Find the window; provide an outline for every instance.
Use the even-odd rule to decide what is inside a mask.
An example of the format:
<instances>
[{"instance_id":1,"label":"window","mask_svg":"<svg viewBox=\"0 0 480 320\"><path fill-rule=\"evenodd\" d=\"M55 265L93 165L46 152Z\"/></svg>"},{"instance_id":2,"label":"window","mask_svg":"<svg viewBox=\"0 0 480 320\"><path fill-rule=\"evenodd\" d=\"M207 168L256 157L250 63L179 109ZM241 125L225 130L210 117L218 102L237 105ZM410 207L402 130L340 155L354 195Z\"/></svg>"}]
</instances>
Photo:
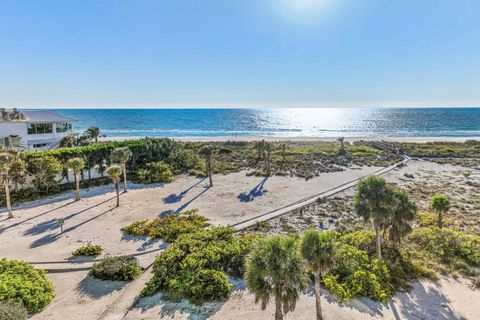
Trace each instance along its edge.
<instances>
[{"instance_id":1,"label":"window","mask_svg":"<svg viewBox=\"0 0 480 320\"><path fill-rule=\"evenodd\" d=\"M27 124L28 135L29 134L38 134L53 133L52 124L50 123L40 123L36 124Z\"/></svg>"},{"instance_id":2,"label":"window","mask_svg":"<svg viewBox=\"0 0 480 320\"><path fill-rule=\"evenodd\" d=\"M72 124L70 123L56 123L56 133L72 132Z\"/></svg>"},{"instance_id":3,"label":"window","mask_svg":"<svg viewBox=\"0 0 480 320\"><path fill-rule=\"evenodd\" d=\"M37 144L33 144L33 148L39 148L47 146L47 143L41 143Z\"/></svg>"}]
</instances>

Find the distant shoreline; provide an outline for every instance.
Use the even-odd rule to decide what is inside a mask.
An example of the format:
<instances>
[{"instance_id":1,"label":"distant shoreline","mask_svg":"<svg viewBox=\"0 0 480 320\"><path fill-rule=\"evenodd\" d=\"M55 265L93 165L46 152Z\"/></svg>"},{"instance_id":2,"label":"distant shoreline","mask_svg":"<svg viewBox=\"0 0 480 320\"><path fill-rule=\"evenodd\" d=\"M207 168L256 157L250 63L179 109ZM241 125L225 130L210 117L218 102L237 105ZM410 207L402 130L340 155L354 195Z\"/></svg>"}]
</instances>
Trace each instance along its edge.
<instances>
[{"instance_id":1,"label":"distant shoreline","mask_svg":"<svg viewBox=\"0 0 480 320\"><path fill-rule=\"evenodd\" d=\"M185 137L167 137L178 141L189 142L218 142L235 141L246 142L262 140L275 142L276 141L307 142L329 142L336 141L337 137L276 137L254 136L235 136L237 137L230 136L208 137ZM384 137L380 136L378 137L345 137L345 141L361 141L359 140L375 141L406 142L417 143L438 142L464 142L468 140L475 140L480 141L480 137ZM99 141L117 141L136 140L146 138L142 136L108 136L99 138Z\"/></svg>"}]
</instances>

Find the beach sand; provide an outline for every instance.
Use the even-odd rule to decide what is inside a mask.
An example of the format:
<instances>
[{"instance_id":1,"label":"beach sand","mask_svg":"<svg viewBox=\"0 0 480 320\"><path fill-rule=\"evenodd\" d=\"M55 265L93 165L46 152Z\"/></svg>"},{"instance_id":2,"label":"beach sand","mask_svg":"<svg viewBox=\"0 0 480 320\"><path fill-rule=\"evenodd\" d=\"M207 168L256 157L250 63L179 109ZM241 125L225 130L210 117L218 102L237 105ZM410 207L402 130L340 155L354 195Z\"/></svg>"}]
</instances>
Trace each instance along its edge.
<instances>
[{"instance_id":1,"label":"beach sand","mask_svg":"<svg viewBox=\"0 0 480 320\"><path fill-rule=\"evenodd\" d=\"M260 177L246 176L246 171L225 175L213 175L214 186L208 189L207 180L186 176L177 177L173 183L165 185L131 185L129 193L121 194L121 208L115 208L113 186L109 185L82 190L83 200L76 202L72 201L74 196L72 192L25 204L14 210L15 218L7 220L5 211L0 213L0 241L2 245L2 257L19 259L31 262L46 262L69 261L71 251L89 242L103 245L106 255L141 254L139 258L143 267L151 263L158 252L149 252L164 247L162 242L122 235L120 228L136 220L151 219L163 214L193 208L200 208L199 213L209 218L213 225L227 225L242 221L329 189L376 171L376 167L352 168L342 172L324 173L308 181L293 177L271 177L267 179ZM470 301L480 301L479 291L469 290L467 281L444 279L438 283L427 281L414 283L414 291L407 293L399 293L388 308L367 300L356 300L345 306L325 302L326 319L419 319L450 319L479 319L480 305ZM50 305L32 319L92 319L109 305L119 293L122 283L98 283L87 277L86 270L60 274L52 273L47 275L56 285L56 296ZM272 319L272 305L265 312L253 303L253 298L248 291L238 291L226 303L212 305L213 310L206 313L216 319ZM159 299L147 301L148 307L140 305L129 313L126 319L173 319L202 319L203 313L193 312L182 304L163 304ZM396 169L386 175L389 181L401 180L406 171L416 176L419 170L437 172L443 175L457 174L461 167L455 167L456 173L448 166L436 164L432 162L412 161L406 168ZM301 299L295 312L288 315L286 319L304 319L313 318L313 296L305 295ZM82 267L80 264L46 264L36 265L42 268ZM65 233L61 235L55 219L65 218ZM367 305L366 311L358 305Z\"/></svg>"}]
</instances>

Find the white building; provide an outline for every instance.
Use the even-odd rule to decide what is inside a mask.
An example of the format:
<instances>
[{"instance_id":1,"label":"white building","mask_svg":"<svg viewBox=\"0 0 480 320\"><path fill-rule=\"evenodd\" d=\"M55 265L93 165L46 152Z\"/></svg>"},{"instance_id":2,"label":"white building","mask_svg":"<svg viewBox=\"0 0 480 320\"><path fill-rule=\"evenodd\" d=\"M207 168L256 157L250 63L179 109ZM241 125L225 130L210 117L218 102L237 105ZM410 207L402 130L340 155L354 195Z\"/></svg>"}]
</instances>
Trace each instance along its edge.
<instances>
[{"instance_id":1,"label":"white building","mask_svg":"<svg viewBox=\"0 0 480 320\"><path fill-rule=\"evenodd\" d=\"M7 110L2 108L0 111L0 146L7 147L19 147L29 151L53 149L58 147L62 138L73 134L73 125L76 120L72 118L63 116L54 111L18 111L17 109Z\"/></svg>"}]
</instances>

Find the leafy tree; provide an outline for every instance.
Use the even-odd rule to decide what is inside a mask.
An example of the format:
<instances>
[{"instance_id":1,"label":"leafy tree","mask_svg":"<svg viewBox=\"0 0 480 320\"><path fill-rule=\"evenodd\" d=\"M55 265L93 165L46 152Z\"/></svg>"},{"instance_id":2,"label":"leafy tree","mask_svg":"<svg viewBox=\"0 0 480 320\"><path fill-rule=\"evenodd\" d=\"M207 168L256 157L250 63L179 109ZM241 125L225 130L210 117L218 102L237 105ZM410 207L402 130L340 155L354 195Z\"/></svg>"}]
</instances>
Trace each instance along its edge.
<instances>
[{"instance_id":1,"label":"leafy tree","mask_svg":"<svg viewBox=\"0 0 480 320\"><path fill-rule=\"evenodd\" d=\"M11 181L14 183L14 188L15 192L19 192L19 185L23 185L26 181L27 175L27 167L25 161L24 161L19 153L17 153L13 155L13 156L10 167L10 173L9 173Z\"/></svg>"},{"instance_id":2,"label":"leafy tree","mask_svg":"<svg viewBox=\"0 0 480 320\"><path fill-rule=\"evenodd\" d=\"M306 232L303 236L301 244L301 254L306 261L309 269L313 273L315 288L316 306L317 320L323 319L321 305L321 297L320 286L321 280L333 267L335 260L336 251L335 234L330 231L322 232L312 229Z\"/></svg>"},{"instance_id":3,"label":"leafy tree","mask_svg":"<svg viewBox=\"0 0 480 320\"><path fill-rule=\"evenodd\" d=\"M68 135L61 139L59 147L61 148L74 147L76 144L76 139L74 135Z\"/></svg>"},{"instance_id":4,"label":"leafy tree","mask_svg":"<svg viewBox=\"0 0 480 320\"><path fill-rule=\"evenodd\" d=\"M447 213L449 211L450 205L450 200L447 195L439 194L435 194L432 198L431 202L431 206L434 211L438 214L438 226L440 229L443 228L443 215Z\"/></svg>"},{"instance_id":5,"label":"leafy tree","mask_svg":"<svg viewBox=\"0 0 480 320\"><path fill-rule=\"evenodd\" d=\"M54 157L50 155L43 156L39 154L29 160L28 165L28 170L34 176L33 183L37 190L41 191L45 194L48 194L52 190L58 189L57 181L55 179L56 175L62 170L62 166L60 162Z\"/></svg>"},{"instance_id":6,"label":"leafy tree","mask_svg":"<svg viewBox=\"0 0 480 320\"><path fill-rule=\"evenodd\" d=\"M118 163L121 165L124 182L124 192L127 192L127 182L126 169L126 165L130 158L131 158L132 154L131 150L127 147L123 147L121 148L117 148L112 151L111 156L111 161L114 163Z\"/></svg>"},{"instance_id":7,"label":"leafy tree","mask_svg":"<svg viewBox=\"0 0 480 320\"><path fill-rule=\"evenodd\" d=\"M376 236L376 251L378 259L382 258L381 248L382 246L382 236L381 231L389 217L395 204L395 199L391 189L382 178L375 176L370 176L369 178L363 179L359 182L354 200L355 209L358 215L366 221L371 221L374 227Z\"/></svg>"},{"instance_id":8,"label":"leafy tree","mask_svg":"<svg viewBox=\"0 0 480 320\"><path fill-rule=\"evenodd\" d=\"M213 153L213 148L210 144L205 146L201 147L198 152L201 157L205 160L206 166L206 174L208 175L209 179L210 187L213 186L212 177L212 168L211 164Z\"/></svg>"},{"instance_id":9,"label":"leafy tree","mask_svg":"<svg viewBox=\"0 0 480 320\"><path fill-rule=\"evenodd\" d=\"M6 204L6 208L8 212L8 219L13 218L13 214L11 206L10 191L9 187L10 179L9 173L10 173L12 161L12 157L11 154L3 150L0 154L0 178L2 182L5 193Z\"/></svg>"},{"instance_id":10,"label":"leafy tree","mask_svg":"<svg viewBox=\"0 0 480 320\"><path fill-rule=\"evenodd\" d=\"M283 314L294 310L297 302L301 293L305 291L308 281L306 274L305 265L299 251L298 241L292 237L276 236L267 239L263 241L254 249L250 258L247 262L245 277L247 286L254 294L256 303L260 302L264 310L272 297L275 302L275 320L283 320Z\"/></svg>"},{"instance_id":11,"label":"leafy tree","mask_svg":"<svg viewBox=\"0 0 480 320\"><path fill-rule=\"evenodd\" d=\"M83 170L85 166L85 161L81 158L73 158L69 160L68 160L66 164L67 168L71 169L74 173L75 174L76 186L76 201L80 201L80 175Z\"/></svg>"},{"instance_id":12,"label":"leafy tree","mask_svg":"<svg viewBox=\"0 0 480 320\"><path fill-rule=\"evenodd\" d=\"M119 185L120 177L122 173L122 169L121 166L115 165L111 165L113 166L108 167L106 171L107 175L112 178L115 188L117 201L116 203L116 207L119 207L120 203L119 202Z\"/></svg>"},{"instance_id":13,"label":"leafy tree","mask_svg":"<svg viewBox=\"0 0 480 320\"><path fill-rule=\"evenodd\" d=\"M389 235L389 239L392 243L399 244L404 237L412 231L412 228L410 224L415 218L417 210L417 207L415 203L409 200L408 194L404 191L397 188L393 190L393 194L395 198L396 203L392 211L387 223L386 229Z\"/></svg>"},{"instance_id":14,"label":"leafy tree","mask_svg":"<svg viewBox=\"0 0 480 320\"><path fill-rule=\"evenodd\" d=\"M98 138L100 134L100 130L99 128L95 126L91 126L86 130L84 134L88 139L92 139L95 140L95 143L98 143Z\"/></svg>"},{"instance_id":15,"label":"leafy tree","mask_svg":"<svg viewBox=\"0 0 480 320\"><path fill-rule=\"evenodd\" d=\"M155 162L147 164L145 169L138 170L137 174L137 178L143 183L169 183L173 181L173 175L170 169L169 165L163 162Z\"/></svg>"}]
</instances>

